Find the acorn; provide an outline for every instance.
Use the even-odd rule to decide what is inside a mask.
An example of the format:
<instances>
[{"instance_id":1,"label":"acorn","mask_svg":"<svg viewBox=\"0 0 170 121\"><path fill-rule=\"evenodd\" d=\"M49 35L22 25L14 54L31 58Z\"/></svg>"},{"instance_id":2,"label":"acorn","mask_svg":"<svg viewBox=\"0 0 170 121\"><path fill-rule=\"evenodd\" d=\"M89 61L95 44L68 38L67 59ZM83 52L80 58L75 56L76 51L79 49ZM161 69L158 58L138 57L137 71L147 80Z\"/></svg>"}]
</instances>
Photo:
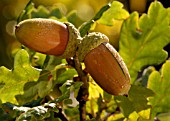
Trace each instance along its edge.
<instances>
[{"instance_id":1,"label":"acorn","mask_svg":"<svg viewBox=\"0 0 170 121\"><path fill-rule=\"evenodd\" d=\"M53 55L63 58L67 58L72 57L74 56L78 45L80 42L81 38L77 29L70 23L63 23L56 20L40 18L35 18L33 19L28 19L21 22L16 26L16 30L15 31L16 37L20 43L33 50L44 54Z\"/></svg>"},{"instance_id":2,"label":"acorn","mask_svg":"<svg viewBox=\"0 0 170 121\"><path fill-rule=\"evenodd\" d=\"M84 37L80 46L78 49L79 56L79 60L83 62L84 62L85 66L87 71L98 85L104 90L110 94L115 95L127 95L130 88L130 76L127 68L121 57L117 51L107 42L109 41L108 39L104 34L98 33L90 33Z\"/></svg>"}]
</instances>

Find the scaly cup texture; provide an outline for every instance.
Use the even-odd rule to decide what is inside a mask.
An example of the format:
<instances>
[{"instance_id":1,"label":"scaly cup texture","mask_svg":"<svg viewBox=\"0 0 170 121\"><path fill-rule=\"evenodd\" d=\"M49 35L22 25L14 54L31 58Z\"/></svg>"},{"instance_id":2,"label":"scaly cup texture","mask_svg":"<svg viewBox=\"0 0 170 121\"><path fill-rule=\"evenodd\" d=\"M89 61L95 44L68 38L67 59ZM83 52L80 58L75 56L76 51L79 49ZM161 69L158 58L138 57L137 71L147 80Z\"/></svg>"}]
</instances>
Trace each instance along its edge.
<instances>
[{"instance_id":1,"label":"scaly cup texture","mask_svg":"<svg viewBox=\"0 0 170 121\"><path fill-rule=\"evenodd\" d=\"M95 35L93 34L89 35L87 35L81 44L82 44L82 48L79 48L79 54L85 54L83 55L84 56L80 55L80 60L83 60L85 64L87 70L92 77L99 86L104 90L109 93L113 95L127 95L130 88L130 76L127 68L125 64L117 51L107 42L107 38L103 36L105 35L100 34L104 37L97 37L99 39L98 42L91 42L89 41L94 41ZM94 48L90 47L90 49L87 49L90 45L84 43L92 43L92 45L95 45ZM103 41L103 38L104 38L106 42ZM96 43L98 44L93 44Z\"/></svg>"},{"instance_id":2,"label":"scaly cup texture","mask_svg":"<svg viewBox=\"0 0 170 121\"><path fill-rule=\"evenodd\" d=\"M34 18L36 19L28 19L21 22L16 26L16 30L15 31L16 37L22 44L35 51L46 54L58 56L62 58L65 58L74 56L76 50L79 43L81 39L77 30L71 23L62 23L56 20L39 18Z\"/></svg>"},{"instance_id":3,"label":"scaly cup texture","mask_svg":"<svg viewBox=\"0 0 170 121\"><path fill-rule=\"evenodd\" d=\"M88 53L93 49L100 45L101 43L105 42L109 42L109 40L107 36L99 32L94 32L90 33L83 38L81 42L81 43L78 48L79 60L81 62L83 62L85 57L87 54Z\"/></svg>"}]
</instances>

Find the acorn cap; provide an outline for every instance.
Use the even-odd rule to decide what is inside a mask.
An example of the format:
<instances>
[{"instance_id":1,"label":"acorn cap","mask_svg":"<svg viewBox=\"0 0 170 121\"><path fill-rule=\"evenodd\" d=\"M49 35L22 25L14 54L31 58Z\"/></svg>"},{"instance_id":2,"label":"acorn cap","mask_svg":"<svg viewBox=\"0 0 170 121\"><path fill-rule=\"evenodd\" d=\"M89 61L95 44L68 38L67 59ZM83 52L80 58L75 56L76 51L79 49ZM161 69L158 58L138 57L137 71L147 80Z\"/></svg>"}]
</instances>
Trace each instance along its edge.
<instances>
[{"instance_id":1,"label":"acorn cap","mask_svg":"<svg viewBox=\"0 0 170 121\"><path fill-rule=\"evenodd\" d=\"M62 55L61 55L57 57L64 58L69 58L74 56L76 52L77 48L80 43L80 42L82 39L80 36L80 34L78 30L76 29L74 25L68 22L63 23L66 24L67 27L69 32L69 39L66 49Z\"/></svg>"},{"instance_id":2,"label":"acorn cap","mask_svg":"<svg viewBox=\"0 0 170 121\"><path fill-rule=\"evenodd\" d=\"M109 40L107 36L101 33L97 32L94 32L90 33L83 38L79 47L78 48L79 61L82 62L83 62L85 57L87 54L88 53L93 49L97 47L102 43L105 42L109 42Z\"/></svg>"}]
</instances>

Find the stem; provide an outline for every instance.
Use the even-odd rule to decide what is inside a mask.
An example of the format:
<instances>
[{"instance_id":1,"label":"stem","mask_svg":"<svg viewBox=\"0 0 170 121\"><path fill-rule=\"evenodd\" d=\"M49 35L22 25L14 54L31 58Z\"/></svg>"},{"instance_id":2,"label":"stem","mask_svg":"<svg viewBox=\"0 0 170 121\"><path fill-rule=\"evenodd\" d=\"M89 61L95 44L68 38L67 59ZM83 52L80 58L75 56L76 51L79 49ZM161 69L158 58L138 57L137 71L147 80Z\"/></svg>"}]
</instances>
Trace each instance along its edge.
<instances>
[{"instance_id":1,"label":"stem","mask_svg":"<svg viewBox=\"0 0 170 121\"><path fill-rule=\"evenodd\" d=\"M59 112L54 115L57 117L58 117L63 121L68 121L66 117L62 112L62 110L63 109L59 108Z\"/></svg>"},{"instance_id":2,"label":"stem","mask_svg":"<svg viewBox=\"0 0 170 121\"><path fill-rule=\"evenodd\" d=\"M109 113L104 117L103 121L107 121L108 118L113 115L120 113L120 108L118 106L115 111L116 112Z\"/></svg>"},{"instance_id":3,"label":"stem","mask_svg":"<svg viewBox=\"0 0 170 121\"><path fill-rule=\"evenodd\" d=\"M83 83L83 84L80 88L79 92L78 93L77 99L79 103L80 121L85 121L86 119L86 102L88 99L89 94L88 89L88 79L87 74L83 72L81 63L80 63L78 58L78 54L76 51L76 55L74 57L75 68L77 71L78 75L80 79Z\"/></svg>"}]
</instances>

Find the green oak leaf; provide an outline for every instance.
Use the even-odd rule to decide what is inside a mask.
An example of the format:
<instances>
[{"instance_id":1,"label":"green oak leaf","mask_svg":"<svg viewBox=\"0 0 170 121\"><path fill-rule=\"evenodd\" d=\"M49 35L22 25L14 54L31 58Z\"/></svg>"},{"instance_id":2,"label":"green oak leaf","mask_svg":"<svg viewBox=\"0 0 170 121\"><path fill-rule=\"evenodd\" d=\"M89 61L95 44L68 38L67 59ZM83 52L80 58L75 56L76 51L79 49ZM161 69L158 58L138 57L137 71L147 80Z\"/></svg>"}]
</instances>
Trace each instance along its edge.
<instances>
[{"instance_id":1,"label":"green oak leaf","mask_svg":"<svg viewBox=\"0 0 170 121\"><path fill-rule=\"evenodd\" d=\"M30 0L23 11L22 11L17 20L17 23L21 22L22 20L27 19L31 17L30 15L30 11L31 13L34 8L34 2L33 4L32 0Z\"/></svg>"},{"instance_id":2,"label":"green oak leaf","mask_svg":"<svg viewBox=\"0 0 170 121\"><path fill-rule=\"evenodd\" d=\"M157 118L161 121L168 121L170 118L170 112L166 113L163 113L158 115Z\"/></svg>"},{"instance_id":3,"label":"green oak leaf","mask_svg":"<svg viewBox=\"0 0 170 121\"><path fill-rule=\"evenodd\" d=\"M8 113L6 113L1 107L0 109L0 121L12 121L13 120L12 116Z\"/></svg>"},{"instance_id":4,"label":"green oak leaf","mask_svg":"<svg viewBox=\"0 0 170 121\"><path fill-rule=\"evenodd\" d=\"M81 87L83 83L81 82L75 82L75 83L71 80L67 80L60 88L62 95L54 100L55 103L61 102L66 99L71 99L69 98L70 96L71 91L75 91L74 92L78 90L79 90L80 86Z\"/></svg>"},{"instance_id":5,"label":"green oak leaf","mask_svg":"<svg viewBox=\"0 0 170 121\"><path fill-rule=\"evenodd\" d=\"M39 81L34 82L36 81L27 82L24 86L24 92L25 93L16 95L16 98L19 103L20 104L24 104L30 102L34 99L36 99L37 95L42 98L46 96L54 86L53 82L54 84L53 80L49 79L50 77L51 76L49 71L42 71L40 74L40 76L38 80Z\"/></svg>"},{"instance_id":6,"label":"green oak leaf","mask_svg":"<svg viewBox=\"0 0 170 121\"><path fill-rule=\"evenodd\" d=\"M41 121L45 119L50 117L51 116L51 112L55 112L58 113L59 111L55 103L46 103L42 105L38 106L35 106L31 108L30 107L18 106L14 105L10 103L5 103L2 105L2 109L9 112L7 113L14 117L18 117L16 119L16 121L21 121L26 120L30 121L37 120L41 120Z\"/></svg>"},{"instance_id":7,"label":"green oak leaf","mask_svg":"<svg viewBox=\"0 0 170 121\"><path fill-rule=\"evenodd\" d=\"M128 18L129 17L129 13L124 9L123 8L123 4L117 1L113 1L115 2L112 2L111 6L107 11L103 13L102 17L100 18L98 22L102 24L110 26L113 25L113 21L114 19L119 20L123 20Z\"/></svg>"},{"instance_id":8,"label":"green oak leaf","mask_svg":"<svg viewBox=\"0 0 170 121\"><path fill-rule=\"evenodd\" d=\"M130 118L135 111L137 113L134 113L138 115L138 118L142 118L149 119L150 117L150 105L148 105L148 101L147 98L152 96L155 94L152 91L152 90L146 88L141 86L132 85L131 89L130 89L128 97L120 96L116 96L115 99L118 104L120 107L123 113L126 118Z\"/></svg>"},{"instance_id":9,"label":"green oak leaf","mask_svg":"<svg viewBox=\"0 0 170 121\"><path fill-rule=\"evenodd\" d=\"M78 15L76 10L72 10L74 11L69 12L67 16L68 23L69 22L73 24L74 24L75 27L78 27L85 21L81 20L81 19Z\"/></svg>"},{"instance_id":10,"label":"green oak leaf","mask_svg":"<svg viewBox=\"0 0 170 121\"><path fill-rule=\"evenodd\" d=\"M62 63L62 59L59 58L55 56L49 55L47 55L43 66L45 70L49 70L49 71L54 69L56 66L57 65L61 64Z\"/></svg>"},{"instance_id":11,"label":"green oak leaf","mask_svg":"<svg viewBox=\"0 0 170 121\"><path fill-rule=\"evenodd\" d=\"M69 117L70 120L73 120L76 121L76 120L79 120L79 109L78 110L79 106L76 106L76 107L69 107L64 109L64 112L66 116ZM74 118L73 117L74 117ZM73 119L72 118L73 118Z\"/></svg>"},{"instance_id":12,"label":"green oak leaf","mask_svg":"<svg viewBox=\"0 0 170 121\"><path fill-rule=\"evenodd\" d=\"M76 74L77 76L77 71L74 69L69 69L67 70L61 74L60 75L57 80L57 84L61 84L65 82L70 79L72 79Z\"/></svg>"},{"instance_id":13,"label":"green oak leaf","mask_svg":"<svg viewBox=\"0 0 170 121\"><path fill-rule=\"evenodd\" d=\"M82 37L86 35L91 28L95 21L99 20L105 11L106 11L111 7L111 3L108 3L108 4L102 7L90 21L89 19L89 21L82 24L79 29L80 34Z\"/></svg>"},{"instance_id":14,"label":"green oak leaf","mask_svg":"<svg viewBox=\"0 0 170 121\"><path fill-rule=\"evenodd\" d=\"M37 18L50 18L60 20L60 21L65 18L64 15L60 9L56 6L55 5L50 7L45 7L42 5L37 6L39 7L35 7L34 2L33 4L32 0L30 0L23 11L22 12L19 16L17 22L20 23L18 22L22 21L26 19Z\"/></svg>"},{"instance_id":15,"label":"green oak leaf","mask_svg":"<svg viewBox=\"0 0 170 121\"><path fill-rule=\"evenodd\" d=\"M144 69L142 74L140 78L139 78L135 81L135 85L140 85L146 87L147 85L148 79L150 75L154 70L155 72L155 68L152 66L147 67L149 68Z\"/></svg>"},{"instance_id":16,"label":"green oak leaf","mask_svg":"<svg viewBox=\"0 0 170 121\"><path fill-rule=\"evenodd\" d=\"M133 101L133 106L135 110L135 111L140 112L140 111L148 109L150 106L149 107L147 98L152 96L154 95L153 91L142 86L140 86L132 85L132 86L129 92L128 98L132 103Z\"/></svg>"},{"instance_id":17,"label":"green oak leaf","mask_svg":"<svg viewBox=\"0 0 170 121\"><path fill-rule=\"evenodd\" d=\"M35 7L31 13L31 18L48 18L48 17L50 13L50 11L45 7L41 5L37 7L39 8L35 9Z\"/></svg>"},{"instance_id":18,"label":"green oak leaf","mask_svg":"<svg viewBox=\"0 0 170 121\"><path fill-rule=\"evenodd\" d=\"M53 16L59 19L61 19L63 17L63 13L61 11L57 6L53 6L50 11L50 16Z\"/></svg>"},{"instance_id":19,"label":"green oak leaf","mask_svg":"<svg viewBox=\"0 0 170 121\"><path fill-rule=\"evenodd\" d=\"M155 94L155 96L150 98L149 97L149 101L152 106L154 114L157 114L163 112L170 112L170 95L169 97L170 91L170 76L169 78L170 74L170 60L169 60L165 62L162 67L161 72L156 71L152 72L150 76L149 77L148 84L148 88L150 88Z\"/></svg>"},{"instance_id":20,"label":"green oak leaf","mask_svg":"<svg viewBox=\"0 0 170 121\"><path fill-rule=\"evenodd\" d=\"M25 84L24 89L24 94L15 96L20 104L24 104L24 103L32 101L37 95L42 98L44 98L46 96L53 90L56 96L60 96L60 91L58 86L55 85L58 84L62 84L66 82L67 80L72 79L75 74L77 74L75 70L76 69L73 69L61 70L67 67L66 66L61 64L56 66L56 70L51 72L52 71L43 70L41 73L39 78L37 82L29 82ZM59 72L62 71L62 72L60 75Z\"/></svg>"},{"instance_id":21,"label":"green oak leaf","mask_svg":"<svg viewBox=\"0 0 170 121\"><path fill-rule=\"evenodd\" d=\"M143 14L139 19L139 16L137 12L132 13L128 19L124 22L122 26L122 30L120 36L120 48L119 52L122 57L124 60L129 70L132 80L133 83L136 78L138 73L144 66L150 65L154 65L162 63L168 56L167 52L162 49L165 47L169 42L170 44L170 32L169 23L168 10L164 8L160 2L152 2L150 6L148 12L148 14Z\"/></svg>"},{"instance_id":22,"label":"green oak leaf","mask_svg":"<svg viewBox=\"0 0 170 121\"><path fill-rule=\"evenodd\" d=\"M35 8L31 11L30 16L31 14L31 18L49 18L53 17L57 19L62 19L63 18L63 14L57 6L52 6L48 8L43 6L44 5L39 5L37 8L33 7Z\"/></svg>"},{"instance_id":23,"label":"green oak leaf","mask_svg":"<svg viewBox=\"0 0 170 121\"><path fill-rule=\"evenodd\" d=\"M170 8L168 8L168 11L169 15L168 13L169 19L169 24L170 22Z\"/></svg>"},{"instance_id":24,"label":"green oak leaf","mask_svg":"<svg viewBox=\"0 0 170 121\"><path fill-rule=\"evenodd\" d=\"M31 59L32 66L37 67L38 67L42 68L44 64L45 58L46 60L46 55L41 53L35 52L32 58Z\"/></svg>"},{"instance_id":25,"label":"green oak leaf","mask_svg":"<svg viewBox=\"0 0 170 121\"><path fill-rule=\"evenodd\" d=\"M24 92L24 85L28 82L33 81L37 81L39 77L40 72L41 71L37 69L32 67L29 62L29 57L28 53L24 50L20 50L16 55L14 61L14 69L12 70L10 70L5 67L0 67L0 95L2 103L9 102L16 104L18 103L15 97L15 96L19 94L23 94Z\"/></svg>"}]
</instances>

